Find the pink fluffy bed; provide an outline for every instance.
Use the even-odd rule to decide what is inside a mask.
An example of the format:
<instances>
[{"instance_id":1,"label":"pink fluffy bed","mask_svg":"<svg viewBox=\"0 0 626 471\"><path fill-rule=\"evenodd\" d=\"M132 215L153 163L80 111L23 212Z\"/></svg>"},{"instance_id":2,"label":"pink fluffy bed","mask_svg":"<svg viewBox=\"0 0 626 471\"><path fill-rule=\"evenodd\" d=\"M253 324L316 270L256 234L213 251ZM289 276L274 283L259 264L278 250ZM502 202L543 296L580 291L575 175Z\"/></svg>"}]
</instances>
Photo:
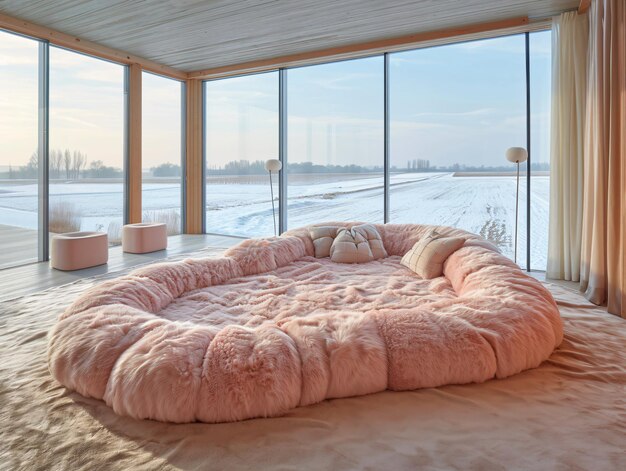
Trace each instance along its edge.
<instances>
[{"instance_id":1,"label":"pink fluffy bed","mask_svg":"<svg viewBox=\"0 0 626 471\"><path fill-rule=\"evenodd\" d=\"M307 229L295 229L278 238L246 240L217 259L196 259L152 265L89 290L62 314L49 335L49 367L53 376L70 390L105 401L116 413L137 418L174 422L222 422L281 415L295 407L313 404L326 399L368 394L388 389L396 391L477 382L506 377L537 366L549 357L562 340L562 326L558 310L550 293L482 238L457 229L437 227L444 236L466 236L465 245L446 260L442 277L426 281L399 263L402 256L433 227L417 225L377 225L389 258L352 266L314 258L314 248Z\"/></svg>"}]
</instances>

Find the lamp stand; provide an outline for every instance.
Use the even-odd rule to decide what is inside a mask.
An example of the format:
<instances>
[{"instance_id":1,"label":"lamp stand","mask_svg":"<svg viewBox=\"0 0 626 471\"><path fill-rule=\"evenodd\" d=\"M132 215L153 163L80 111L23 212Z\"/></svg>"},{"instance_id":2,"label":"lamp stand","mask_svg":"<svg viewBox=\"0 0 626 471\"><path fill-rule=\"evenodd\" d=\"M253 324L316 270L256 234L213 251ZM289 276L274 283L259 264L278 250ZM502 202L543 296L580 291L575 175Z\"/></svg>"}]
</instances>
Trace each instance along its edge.
<instances>
[{"instance_id":1,"label":"lamp stand","mask_svg":"<svg viewBox=\"0 0 626 471\"><path fill-rule=\"evenodd\" d=\"M277 235L276 217L275 210L275 206L273 194L272 171L271 173L271 170L269 171L270 185L271 194L272 208L273 213L274 231L276 237Z\"/></svg>"},{"instance_id":2,"label":"lamp stand","mask_svg":"<svg viewBox=\"0 0 626 471\"><path fill-rule=\"evenodd\" d=\"M528 159L528 152L525 148L519 147L511 147L506 150L506 159L510 162L517 165L516 192L515 220L514 260L517 264L518 225L519 205L519 191L520 169L520 163L526 162Z\"/></svg>"},{"instance_id":3,"label":"lamp stand","mask_svg":"<svg viewBox=\"0 0 626 471\"><path fill-rule=\"evenodd\" d=\"M518 217L519 195L519 176L520 176L519 172L520 164L517 160L517 172L516 195L516 206L515 219L514 252L514 260L517 264L516 257L517 259L517 243L518 221Z\"/></svg>"}]
</instances>

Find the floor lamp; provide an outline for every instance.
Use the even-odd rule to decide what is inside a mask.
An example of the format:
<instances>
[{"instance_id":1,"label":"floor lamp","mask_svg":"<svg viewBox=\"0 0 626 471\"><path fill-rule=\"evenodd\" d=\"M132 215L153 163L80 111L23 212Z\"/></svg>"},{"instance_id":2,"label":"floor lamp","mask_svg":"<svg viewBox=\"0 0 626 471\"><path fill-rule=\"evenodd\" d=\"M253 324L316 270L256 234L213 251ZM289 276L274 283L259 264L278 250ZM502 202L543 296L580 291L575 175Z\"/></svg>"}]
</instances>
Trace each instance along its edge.
<instances>
[{"instance_id":1,"label":"floor lamp","mask_svg":"<svg viewBox=\"0 0 626 471\"><path fill-rule=\"evenodd\" d=\"M515 263L517 263L516 259L517 257L517 243L518 221L519 197L520 163L527 161L528 155L527 150L522 147L512 147L506 150L506 156L507 160L517 165L516 202L515 220L514 259Z\"/></svg>"},{"instance_id":2,"label":"floor lamp","mask_svg":"<svg viewBox=\"0 0 626 471\"><path fill-rule=\"evenodd\" d=\"M279 172L282 168L282 162L277 159L268 159L265 164L265 169L269 172L270 182L270 186L272 205L273 216L274 226L274 231L276 237L277 235L277 229L275 207L273 192L272 172Z\"/></svg>"}]
</instances>

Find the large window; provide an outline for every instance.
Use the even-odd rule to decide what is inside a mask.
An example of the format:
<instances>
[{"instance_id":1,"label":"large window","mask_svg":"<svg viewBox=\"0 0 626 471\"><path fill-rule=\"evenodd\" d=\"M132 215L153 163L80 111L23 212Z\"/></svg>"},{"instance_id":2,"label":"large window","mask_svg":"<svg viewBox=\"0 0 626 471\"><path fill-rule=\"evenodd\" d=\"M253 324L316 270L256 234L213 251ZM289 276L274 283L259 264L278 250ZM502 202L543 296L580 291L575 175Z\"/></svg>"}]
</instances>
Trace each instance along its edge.
<instances>
[{"instance_id":1,"label":"large window","mask_svg":"<svg viewBox=\"0 0 626 471\"><path fill-rule=\"evenodd\" d=\"M162 222L167 224L169 235L180 233L181 228L181 160L182 132L181 123L182 103L181 82L144 72L142 76L142 216L143 222Z\"/></svg>"},{"instance_id":2,"label":"large window","mask_svg":"<svg viewBox=\"0 0 626 471\"><path fill-rule=\"evenodd\" d=\"M0 31L0 247L0 268L31 261L36 261L38 256L38 174L39 168L38 145L38 54L39 42Z\"/></svg>"},{"instance_id":3,"label":"large window","mask_svg":"<svg viewBox=\"0 0 626 471\"><path fill-rule=\"evenodd\" d=\"M531 269L538 270L546 270L548 243L550 164L550 119L551 97L551 31L533 33L530 36L531 106L531 185L530 204L531 212L530 217L531 241Z\"/></svg>"},{"instance_id":4,"label":"large window","mask_svg":"<svg viewBox=\"0 0 626 471\"><path fill-rule=\"evenodd\" d=\"M266 159L278 159L278 72L274 72L227 79L205 82L206 111L206 232L245 236L268 236L273 234L272 205L268 174L264 167ZM273 194L277 199L277 190Z\"/></svg>"},{"instance_id":5,"label":"large window","mask_svg":"<svg viewBox=\"0 0 626 471\"><path fill-rule=\"evenodd\" d=\"M49 170L50 174L49 229L51 234L75 231L95 230L107 232L111 245L120 243L123 222L124 190L124 67L119 65L55 47L50 47L50 111Z\"/></svg>"},{"instance_id":6,"label":"large window","mask_svg":"<svg viewBox=\"0 0 626 471\"><path fill-rule=\"evenodd\" d=\"M262 169L262 159L278 157L279 94L287 100L281 122L286 123L286 147L284 155L287 207L282 210L290 228L327 220L358 220L383 223L385 216L384 170L385 143L385 68L388 88L388 222L448 225L482 235L524 268L544 269L547 249L549 176L550 31L529 34L528 52L526 46L526 33L389 54L386 69L383 56L288 69L280 91L277 72L207 82L207 231L254 236L272 234L266 175ZM520 167L518 216L516 221L517 167L505 159L508 147L526 147L531 136L531 169L524 162ZM527 94L530 90L530 135L527 126ZM530 59L530 84L526 79L527 51Z\"/></svg>"},{"instance_id":7,"label":"large window","mask_svg":"<svg viewBox=\"0 0 626 471\"><path fill-rule=\"evenodd\" d=\"M390 54L390 83L391 153L390 222L432 224L454 226L479 234L492 242L513 259L514 243L516 182L515 167L505 159L506 148L513 146L526 147L525 35L512 36ZM520 183L520 206L517 260L522 267L526 262L526 183L525 165L521 168L523 177Z\"/></svg>"},{"instance_id":8,"label":"large window","mask_svg":"<svg viewBox=\"0 0 626 471\"><path fill-rule=\"evenodd\" d=\"M529 34L530 82L526 84L526 38L523 34L396 53L380 56L284 70L280 81L278 71L205 82L205 91L206 232L255 237L273 234L272 209L274 205L291 227L327 220L385 221L385 195L388 199L387 221L456 226L485 236L511 258L517 241L517 262L525 268L528 254L533 269L545 269L549 210L550 31ZM39 231L47 213L50 234L84 230L106 231L112 244L119 243L124 214L125 67L0 31L0 240L6 249L0 255L0 267L37 259L47 242ZM143 220L166 221L171 234L180 231L182 214L182 83L144 72L143 77ZM518 237L515 241L515 166L504 160L507 147L526 145L531 136L531 167L521 166ZM275 177L271 193L265 160L279 158L279 128L282 124L285 134L283 153L285 192L279 199L279 181ZM39 141L44 142L46 117L49 121L49 154L39 155ZM385 136L387 140L390 186L385 194ZM530 91L530 136L527 132L526 91ZM41 80L49 56L49 88ZM49 181L42 181L47 162ZM49 107L42 106L49 89ZM385 90L390 100L385 115ZM386 117L389 133L384 135Z\"/></svg>"},{"instance_id":9,"label":"large window","mask_svg":"<svg viewBox=\"0 0 626 471\"><path fill-rule=\"evenodd\" d=\"M326 220L358 220L382 223L384 218L383 188L384 144L384 71L383 56L300 68L288 70L287 102L288 106L288 164L287 168L288 186L288 226L295 227Z\"/></svg>"}]
</instances>

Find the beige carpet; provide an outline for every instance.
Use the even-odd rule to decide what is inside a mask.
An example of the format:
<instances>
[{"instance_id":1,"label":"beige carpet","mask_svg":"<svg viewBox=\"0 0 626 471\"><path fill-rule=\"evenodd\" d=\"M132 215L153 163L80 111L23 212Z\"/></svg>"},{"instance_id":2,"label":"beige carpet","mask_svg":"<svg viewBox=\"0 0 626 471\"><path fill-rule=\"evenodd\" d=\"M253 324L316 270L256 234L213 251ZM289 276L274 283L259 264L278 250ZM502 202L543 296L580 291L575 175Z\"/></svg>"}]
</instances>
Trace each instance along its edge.
<instances>
[{"instance_id":1,"label":"beige carpet","mask_svg":"<svg viewBox=\"0 0 626 471\"><path fill-rule=\"evenodd\" d=\"M117 417L104 403L67 392L50 378L46 365L46 334L58 314L81 292L103 278L87 280L0 304L0 470L185 469L389 469L538 469L611 470L626 469L626 322L587 303L582 297L559 286L548 285L559 302L565 325L565 339L559 350L541 367L504 380L494 380L478 385L455 386L401 393L387 392L369 396L329 401L293 411L285 417L215 425L200 424L174 425Z\"/></svg>"}]
</instances>

